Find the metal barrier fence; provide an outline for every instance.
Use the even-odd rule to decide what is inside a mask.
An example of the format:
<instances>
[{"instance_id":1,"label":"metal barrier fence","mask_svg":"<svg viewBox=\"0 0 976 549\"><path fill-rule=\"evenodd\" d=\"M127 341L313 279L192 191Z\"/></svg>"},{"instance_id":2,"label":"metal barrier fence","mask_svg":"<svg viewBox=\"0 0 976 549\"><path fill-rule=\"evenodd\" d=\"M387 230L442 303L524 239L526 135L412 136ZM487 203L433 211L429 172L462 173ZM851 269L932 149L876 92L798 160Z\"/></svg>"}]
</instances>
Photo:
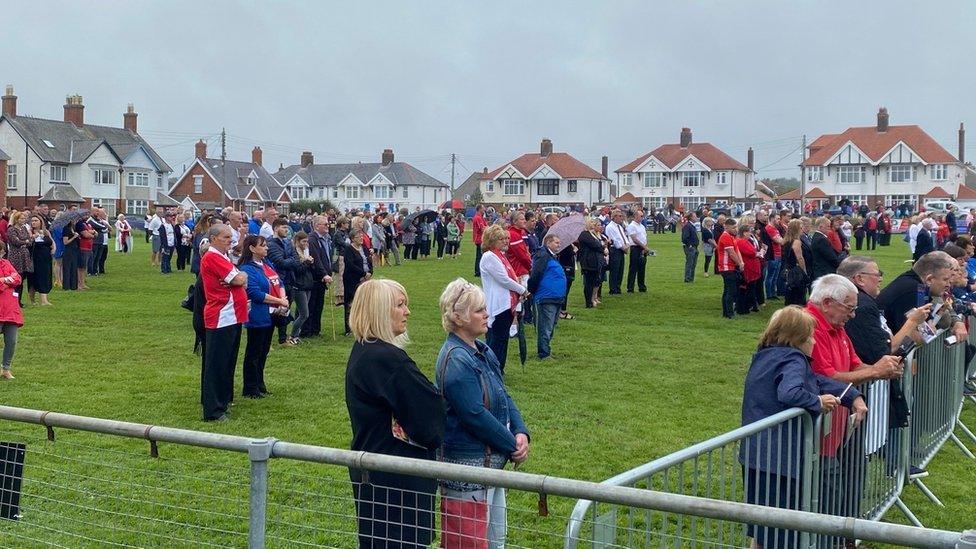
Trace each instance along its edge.
<instances>
[{"instance_id":1,"label":"metal barrier fence","mask_svg":"<svg viewBox=\"0 0 976 549\"><path fill-rule=\"evenodd\" d=\"M976 547L976 532L961 533L850 519L713 499L675 494L517 472L401 458L285 442L183 430L0 406L0 438L5 440L0 458L0 545L24 547L145 546L351 547L357 544L356 515L347 468L403 474L432 479L451 479L511 489L508 507L508 547L554 547L560 545L566 517L545 512L550 495L555 510L568 508L569 498L582 498L668 516L668 523L695 521L705 524L742 523L920 547ZM771 432L790 435L790 423L809 430L809 417L789 412ZM644 531L634 532L627 546L643 545ZM434 509L430 524L435 533L444 517ZM149 451L132 451L148 441ZM730 537L723 545L742 545ZM804 434L805 449L814 442ZM584 519L583 528L598 526ZM603 547L623 547L617 541Z\"/></svg>"},{"instance_id":2,"label":"metal barrier fence","mask_svg":"<svg viewBox=\"0 0 976 549\"><path fill-rule=\"evenodd\" d=\"M901 381L912 414L909 429L889 425L890 380L878 380L858 387L868 404L869 414L860 428L848 423L847 408L817 417L812 426L809 414L798 407L742 427L612 477L603 484L650 489L736 501L756 502L831 515L879 521L893 505L898 507L915 526L923 526L901 498L906 482L913 482L931 501L941 504L916 475L910 475L911 466L925 467L947 440L953 440L969 458L973 456L952 432L957 425L976 443L976 437L959 420L966 369L963 345L945 345L946 332L906 356L906 369ZM745 546L752 537L763 547L834 547L857 538L806 535L799 532L782 532L710 522L692 521L580 500L575 506L566 528L564 548L575 549L584 539L595 549L623 542L632 547L636 534L643 534L643 546L657 545L723 545ZM771 456L788 456L785 463L769 463ZM972 331L969 339L976 342L976 329ZM782 453L784 439L790 446Z\"/></svg>"}]
</instances>

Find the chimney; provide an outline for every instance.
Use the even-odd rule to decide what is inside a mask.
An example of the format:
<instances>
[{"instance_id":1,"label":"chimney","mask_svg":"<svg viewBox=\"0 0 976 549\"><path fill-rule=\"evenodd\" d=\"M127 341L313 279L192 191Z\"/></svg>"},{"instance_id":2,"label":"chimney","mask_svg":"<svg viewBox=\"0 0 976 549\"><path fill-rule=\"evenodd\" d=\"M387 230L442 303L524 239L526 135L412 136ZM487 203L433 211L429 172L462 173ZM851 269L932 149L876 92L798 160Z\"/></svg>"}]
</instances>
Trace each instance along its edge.
<instances>
[{"instance_id":1,"label":"chimney","mask_svg":"<svg viewBox=\"0 0 976 549\"><path fill-rule=\"evenodd\" d=\"M2 98L2 114L11 117L16 117L17 96L14 95L14 90L12 85L6 85L5 95Z\"/></svg>"},{"instance_id":2,"label":"chimney","mask_svg":"<svg viewBox=\"0 0 976 549\"><path fill-rule=\"evenodd\" d=\"M304 151L301 155L301 167L307 167L313 165L314 161L313 154L309 151Z\"/></svg>"},{"instance_id":3,"label":"chimney","mask_svg":"<svg viewBox=\"0 0 976 549\"><path fill-rule=\"evenodd\" d=\"M138 133L137 128L137 114L134 110L134 107L132 103L128 103L127 110L123 116L123 128L133 133Z\"/></svg>"},{"instance_id":4,"label":"chimney","mask_svg":"<svg viewBox=\"0 0 976 549\"><path fill-rule=\"evenodd\" d=\"M201 138L195 145L195 157L201 159L205 159L207 154L207 143Z\"/></svg>"},{"instance_id":5,"label":"chimney","mask_svg":"<svg viewBox=\"0 0 976 549\"><path fill-rule=\"evenodd\" d=\"M690 128L686 127L681 129L680 140L680 148L688 148L692 142L692 133Z\"/></svg>"},{"instance_id":6,"label":"chimney","mask_svg":"<svg viewBox=\"0 0 976 549\"><path fill-rule=\"evenodd\" d=\"M601 172L604 178L607 178L608 174L608 156L602 156Z\"/></svg>"},{"instance_id":7,"label":"chimney","mask_svg":"<svg viewBox=\"0 0 976 549\"><path fill-rule=\"evenodd\" d=\"M540 151L540 155L543 157L547 157L552 154L552 143L550 139L546 138L541 140Z\"/></svg>"},{"instance_id":8,"label":"chimney","mask_svg":"<svg viewBox=\"0 0 976 549\"><path fill-rule=\"evenodd\" d=\"M488 171L487 167L484 167L483 170L482 175L482 179L488 179Z\"/></svg>"},{"instance_id":9,"label":"chimney","mask_svg":"<svg viewBox=\"0 0 976 549\"><path fill-rule=\"evenodd\" d=\"M877 132L887 132L889 125L889 116L886 107L881 107L878 112L877 117Z\"/></svg>"},{"instance_id":10,"label":"chimney","mask_svg":"<svg viewBox=\"0 0 976 549\"><path fill-rule=\"evenodd\" d=\"M64 121L72 123L81 128L84 124L84 108L82 95L71 95L66 97L66 102L64 106Z\"/></svg>"},{"instance_id":11,"label":"chimney","mask_svg":"<svg viewBox=\"0 0 976 549\"><path fill-rule=\"evenodd\" d=\"M960 163L965 163L965 158L964 160L965 152L965 134L964 125L961 121L958 133L958 159Z\"/></svg>"},{"instance_id":12,"label":"chimney","mask_svg":"<svg viewBox=\"0 0 976 549\"><path fill-rule=\"evenodd\" d=\"M386 148L383 152L381 156L381 161L382 165L386 166L392 164L394 161L394 153L392 149Z\"/></svg>"},{"instance_id":13,"label":"chimney","mask_svg":"<svg viewBox=\"0 0 976 549\"><path fill-rule=\"evenodd\" d=\"M754 171L754 153L752 148L750 147L747 152L747 166L749 170L750 171Z\"/></svg>"},{"instance_id":14,"label":"chimney","mask_svg":"<svg viewBox=\"0 0 976 549\"><path fill-rule=\"evenodd\" d=\"M262 159L263 161L263 157L261 148L256 146L252 151L252 163L259 166L263 166Z\"/></svg>"},{"instance_id":15,"label":"chimney","mask_svg":"<svg viewBox=\"0 0 976 549\"><path fill-rule=\"evenodd\" d=\"M283 163L280 162L279 165L279 170L277 171L281 171L284 170L284 166Z\"/></svg>"}]
</instances>

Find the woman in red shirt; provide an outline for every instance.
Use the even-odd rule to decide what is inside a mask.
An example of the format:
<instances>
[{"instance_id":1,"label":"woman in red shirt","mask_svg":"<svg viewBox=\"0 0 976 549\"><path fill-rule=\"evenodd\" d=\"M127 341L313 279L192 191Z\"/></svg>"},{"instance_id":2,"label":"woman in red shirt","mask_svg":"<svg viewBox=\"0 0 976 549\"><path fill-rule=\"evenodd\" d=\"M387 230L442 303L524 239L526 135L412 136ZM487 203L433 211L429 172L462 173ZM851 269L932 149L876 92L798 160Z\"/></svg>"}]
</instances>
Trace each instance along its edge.
<instances>
[{"instance_id":1,"label":"woman in red shirt","mask_svg":"<svg viewBox=\"0 0 976 549\"><path fill-rule=\"evenodd\" d=\"M18 331L24 322L21 309L16 294L16 289L22 282L21 276L9 261L5 259L7 247L0 239L0 330L2 334L4 347L2 355L2 365L0 365L0 378L7 380L14 379L11 370L11 364L16 347Z\"/></svg>"},{"instance_id":2,"label":"woman in red shirt","mask_svg":"<svg viewBox=\"0 0 976 549\"><path fill-rule=\"evenodd\" d=\"M756 246L752 242L752 227L743 223L738 229L738 237L735 242L735 247L743 262L743 281L740 285L737 297L736 310L737 314L746 314L759 311L757 298L758 294L758 288L762 267Z\"/></svg>"}]
</instances>

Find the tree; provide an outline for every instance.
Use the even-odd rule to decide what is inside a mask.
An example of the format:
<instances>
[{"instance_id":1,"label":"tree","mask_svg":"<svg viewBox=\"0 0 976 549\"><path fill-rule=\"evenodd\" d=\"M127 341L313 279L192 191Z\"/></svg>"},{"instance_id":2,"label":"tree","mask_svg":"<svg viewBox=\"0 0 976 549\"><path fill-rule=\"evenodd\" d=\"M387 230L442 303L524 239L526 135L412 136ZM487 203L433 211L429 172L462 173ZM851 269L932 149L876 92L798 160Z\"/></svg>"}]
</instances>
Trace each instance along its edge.
<instances>
[{"instance_id":1,"label":"tree","mask_svg":"<svg viewBox=\"0 0 976 549\"><path fill-rule=\"evenodd\" d=\"M331 208L337 208L330 200L322 198L324 199L311 199L295 201L290 204L290 211L298 213L303 213L309 209L316 213L323 213L327 211Z\"/></svg>"},{"instance_id":2,"label":"tree","mask_svg":"<svg viewBox=\"0 0 976 549\"><path fill-rule=\"evenodd\" d=\"M476 206L481 203L482 203L483 199L483 195L479 187L469 196L466 202L466 206Z\"/></svg>"}]
</instances>

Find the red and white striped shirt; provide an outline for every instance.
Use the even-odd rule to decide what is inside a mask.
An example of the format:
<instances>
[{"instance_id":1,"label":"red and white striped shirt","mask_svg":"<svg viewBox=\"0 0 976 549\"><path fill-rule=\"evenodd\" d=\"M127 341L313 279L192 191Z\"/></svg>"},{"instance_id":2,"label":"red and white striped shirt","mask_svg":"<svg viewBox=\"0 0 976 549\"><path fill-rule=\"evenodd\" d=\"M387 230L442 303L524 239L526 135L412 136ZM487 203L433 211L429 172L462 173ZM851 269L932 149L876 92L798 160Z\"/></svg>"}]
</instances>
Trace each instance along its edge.
<instances>
[{"instance_id":1,"label":"red and white striped shirt","mask_svg":"<svg viewBox=\"0 0 976 549\"><path fill-rule=\"evenodd\" d=\"M206 329L216 329L246 322L248 318L248 304L245 286L233 286L228 283L240 273L227 256L211 246L201 259L200 274L203 284L206 301L204 308L204 324Z\"/></svg>"}]
</instances>

